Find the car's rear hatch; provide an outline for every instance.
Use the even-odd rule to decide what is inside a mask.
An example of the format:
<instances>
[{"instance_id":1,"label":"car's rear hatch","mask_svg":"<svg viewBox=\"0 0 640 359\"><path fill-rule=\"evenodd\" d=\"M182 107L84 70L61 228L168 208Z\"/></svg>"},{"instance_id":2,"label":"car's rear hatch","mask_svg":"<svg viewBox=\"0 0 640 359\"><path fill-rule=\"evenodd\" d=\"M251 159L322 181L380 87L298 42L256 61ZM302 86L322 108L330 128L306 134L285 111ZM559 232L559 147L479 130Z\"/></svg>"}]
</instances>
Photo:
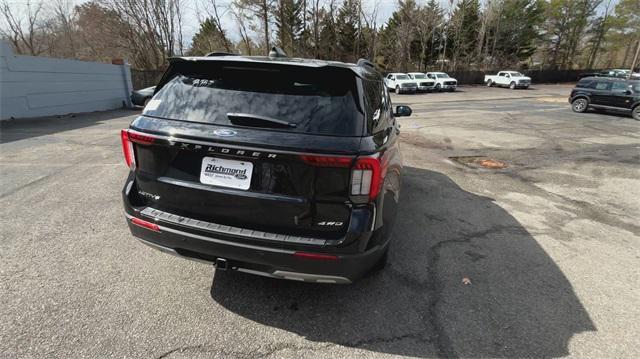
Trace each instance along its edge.
<instances>
[{"instance_id":1,"label":"car's rear hatch","mask_svg":"<svg viewBox=\"0 0 640 359\"><path fill-rule=\"evenodd\" d=\"M331 67L309 68L267 64L204 61L174 63L163 79L164 83L140 117L131 124L136 160L136 189L149 207L177 215L222 225L265 232L331 239L339 239L347 230L351 213L350 194L351 163L358 153L364 124L355 74L348 69Z\"/></svg>"}]
</instances>

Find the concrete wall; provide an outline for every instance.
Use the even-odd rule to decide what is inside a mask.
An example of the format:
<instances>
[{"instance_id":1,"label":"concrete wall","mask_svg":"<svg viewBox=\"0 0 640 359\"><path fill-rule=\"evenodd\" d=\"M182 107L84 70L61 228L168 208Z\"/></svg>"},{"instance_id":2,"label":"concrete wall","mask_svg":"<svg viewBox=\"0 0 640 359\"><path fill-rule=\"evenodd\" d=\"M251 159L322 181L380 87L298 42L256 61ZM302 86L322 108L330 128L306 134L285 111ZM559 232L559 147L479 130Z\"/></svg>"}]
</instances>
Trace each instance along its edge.
<instances>
[{"instance_id":1,"label":"concrete wall","mask_svg":"<svg viewBox=\"0 0 640 359\"><path fill-rule=\"evenodd\" d=\"M130 95L132 88L130 69L128 65L117 65L71 60L29 56L15 55L8 43L0 41L0 119L33 117L112 109L130 106Z\"/></svg>"}]
</instances>

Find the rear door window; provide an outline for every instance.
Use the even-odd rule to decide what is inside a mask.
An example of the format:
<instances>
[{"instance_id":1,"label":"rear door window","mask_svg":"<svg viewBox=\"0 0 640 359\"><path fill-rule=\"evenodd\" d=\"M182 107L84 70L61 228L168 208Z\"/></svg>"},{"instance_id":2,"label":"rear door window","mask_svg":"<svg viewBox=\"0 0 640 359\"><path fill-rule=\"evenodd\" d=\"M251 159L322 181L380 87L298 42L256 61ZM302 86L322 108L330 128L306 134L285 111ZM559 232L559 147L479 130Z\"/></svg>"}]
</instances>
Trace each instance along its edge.
<instances>
[{"instance_id":1,"label":"rear door window","mask_svg":"<svg viewBox=\"0 0 640 359\"><path fill-rule=\"evenodd\" d=\"M362 136L364 124L364 116L357 94L357 77L350 69L333 67L307 68L300 66L285 66L263 65L208 61L190 62L172 64L171 77L156 94L153 99L153 106L145 108L144 114L149 116L194 122L199 122L238 127L238 123L232 121L230 114L251 115L288 122L292 127L272 126L266 122L251 123L251 128L262 128L271 130L342 136Z\"/></svg>"},{"instance_id":2,"label":"rear door window","mask_svg":"<svg viewBox=\"0 0 640 359\"><path fill-rule=\"evenodd\" d=\"M611 89L611 82L603 81L597 81L592 84L591 88L598 90L606 91Z\"/></svg>"},{"instance_id":3,"label":"rear door window","mask_svg":"<svg viewBox=\"0 0 640 359\"><path fill-rule=\"evenodd\" d=\"M626 82L614 82L612 86L612 91L619 92L623 92L627 90L629 85L628 86Z\"/></svg>"}]
</instances>

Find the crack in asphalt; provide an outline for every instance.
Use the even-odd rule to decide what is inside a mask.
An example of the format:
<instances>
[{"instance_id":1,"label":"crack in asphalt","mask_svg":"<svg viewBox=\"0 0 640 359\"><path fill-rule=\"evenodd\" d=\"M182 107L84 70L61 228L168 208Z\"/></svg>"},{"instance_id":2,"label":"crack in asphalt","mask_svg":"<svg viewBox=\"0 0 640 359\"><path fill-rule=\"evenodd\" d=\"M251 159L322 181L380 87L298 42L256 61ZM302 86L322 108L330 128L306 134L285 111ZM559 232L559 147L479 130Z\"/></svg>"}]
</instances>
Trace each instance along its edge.
<instances>
[{"instance_id":1,"label":"crack in asphalt","mask_svg":"<svg viewBox=\"0 0 640 359\"><path fill-rule=\"evenodd\" d=\"M279 352L287 350L299 351L304 350L312 350L328 348L336 345L337 344L327 343L323 345L309 346L298 346L287 343L279 343L274 345L270 345L266 350L260 348L248 351L239 351L211 348L204 344L197 345L181 346L166 351L160 355L155 357L155 359L159 359L168 358L174 354L195 351L205 353L215 353L236 358L267 358Z\"/></svg>"},{"instance_id":2,"label":"crack in asphalt","mask_svg":"<svg viewBox=\"0 0 640 359\"><path fill-rule=\"evenodd\" d=\"M412 288L417 291L422 291L426 292L428 300L425 316L425 321L432 330L434 334L430 337L425 336L425 331L410 333L390 338L377 338L367 339L360 341L364 345L379 342L391 342L401 340L408 338L421 339L435 344L438 357L459 357L456 353L452 342L446 333L444 325L440 320L437 312L437 308L444 285L438 278L437 264L440 258L440 251L447 246L467 243L473 240L483 238L496 233L508 232L514 234L527 234L527 231L518 226L507 226L499 225L480 231L468 233L464 233L459 237L441 241L430 247L429 247L427 263L427 280L423 281L418 280L390 265L389 268L389 273L401 280L403 284ZM348 344L357 347L360 345L354 344Z\"/></svg>"},{"instance_id":3,"label":"crack in asphalt","mask_svg":"<svg viewBox=\"0 0 640 359\"><path fill-rule=\"evenodd\" d=\"M526 234L527 231L517 226L506 226L498 225L485 230L464 234L460 237L441 241L430 247L427 262L427 289L429 301L428 316L433 324L436 347L438 351L438 355L442 357L457 357L454 347L450 338L446 334L444 325L440 320L437 311L437 307L440 301L440 296L443 290L444 285L438 278L437 264L440 258L440 250L447 246L470 242L471 240L483 238L495 233L508 232L522 234Z\"/></svg>"}]
</instances>

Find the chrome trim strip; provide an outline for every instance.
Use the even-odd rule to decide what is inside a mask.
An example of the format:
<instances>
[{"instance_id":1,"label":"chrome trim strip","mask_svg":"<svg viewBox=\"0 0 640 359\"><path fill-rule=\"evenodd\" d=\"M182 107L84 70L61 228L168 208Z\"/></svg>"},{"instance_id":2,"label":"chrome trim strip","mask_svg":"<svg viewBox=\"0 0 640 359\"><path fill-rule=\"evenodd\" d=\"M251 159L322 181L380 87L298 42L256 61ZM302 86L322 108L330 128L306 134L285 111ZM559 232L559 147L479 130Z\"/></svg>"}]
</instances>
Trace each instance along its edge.
<instances>
[{"instance_id":1,"label":"chrome trim strip","mask_svg":"<svg viewBox=\"0 0 640 359\"><path fill-rule=\"evenodd\" d=\"M286 279L309 282L328 283L343 284L352 283L349 279L343 277L326 275L321 275L304 273L284 271L276 270L273 275Z\"/></svg>"},{"instance_id":2,"label":"chrome trim strip","mask_svg":"<svg viewBox=\"0 0 640 359\"><path fill-rule=\"evenodd\" d=\"M630 109L612 106L601 105L597 104L591 104L590 102L589 106L594 107L600 108L607 109L615 110L625 112L631 112L632 110Z\"/></svg>"},{"instance_id":3,"label":"chrome trim strip","mask_svg":"<svg viewBox=\"0 0 640 359\"><path fill-rule=\"evenodd\" d=\"M234 269L232 266L233 271L234 270L238 270L237 271L254 275L257 275L271 278L282 279L281 277L278 277L270 273L244 268L238 267Z\"/></svg>"},{"instance_id":4,"label":"chrome trim strip","mask_svg":"<svg viewBox=\"0 0 640 359\"><path fill-rule=\"evenodd\" d=\"M159 229L163 232L168 232L197 239L219 244L239 247L251 249L256 250L278 253L291 254L295 253L295 251L283 249L267 247L257 246L253 245L234 242L227 241L186 232L163 226L159 226ZM125 213L125 215L129 220L135 217Z\"/></svg>"},{"instance_id":5,"label":"chrome trim strip","mask_svg":"<svg viewBox=\"0 0 640 359\"><path fill-rule=\"evenodd\" d=\"M186 217L176 215L155 209L151 207L147 207L139 213L157 221L159 220L181 226L209 232L227 235L243 237L254 239L297 244L302 244L318 246L324 246L327 241L323 239L280 234L260 231L230 226L209 222L197 220Z\"/></svg>"},{"instance_id":6,"label":"chrome trim strip","mask_svg":"<svg viewBox=\"0 0 640 359\"><path fill-rule=\"evenodd\" d=\"M377 210L375 202L373 205L373 217L371 226L370 231L371 232L373 232L375 228L376 220Z\"/></svg>"},{"instance_id":7,"label":"chrome trim strip","mask_svg":"<svg viewBox=\"0 0 640 359\"><path fill-rule=\"evenodd\" d=\"M277 270L273 273L264 272L245 268L237 267L239 268L234 269L240 272L272 278L304 282L339 284L348 284L352 282L344 277L312 274Z\"/></svg>"}]
</instances>

